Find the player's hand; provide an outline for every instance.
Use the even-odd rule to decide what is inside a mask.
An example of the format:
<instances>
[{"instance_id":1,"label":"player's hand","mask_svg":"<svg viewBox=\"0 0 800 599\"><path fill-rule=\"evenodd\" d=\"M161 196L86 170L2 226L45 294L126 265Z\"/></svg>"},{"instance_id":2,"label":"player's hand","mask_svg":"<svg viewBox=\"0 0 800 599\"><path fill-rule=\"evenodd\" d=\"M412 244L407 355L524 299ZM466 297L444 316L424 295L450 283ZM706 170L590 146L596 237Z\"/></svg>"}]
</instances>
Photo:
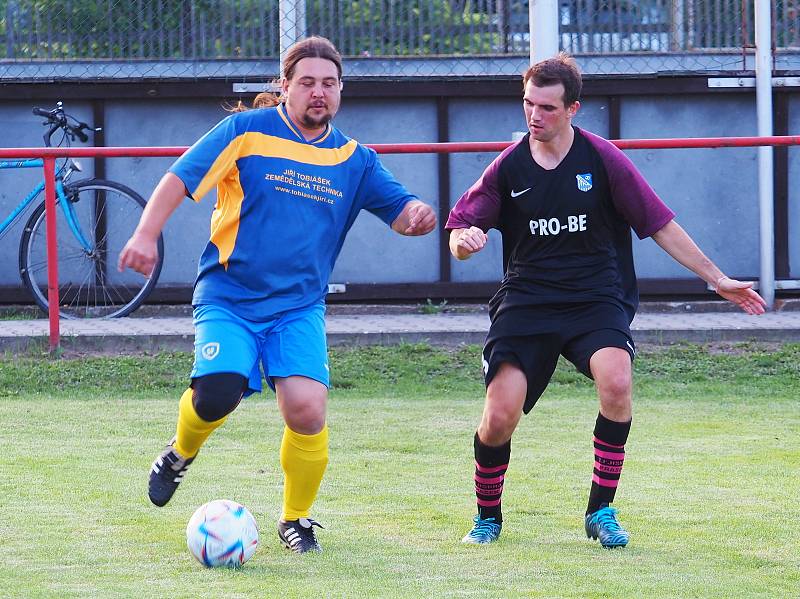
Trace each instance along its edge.
<instances>
[{"instance_id":1,"label":"player's hand","mask_svg":"<svg viewBox=\"0 0 800 599\"><path fill-rule=\"evenodd\" d=\"M463 229L456 235L455 242L456 253L459 258L463 258L473 254L483 249L488 241L488 236L478 227L472 226L466 229Z\"/></svg>"},{"instance_id":2,"label":"player's hand","mask_svg":"<svg viewBox=\"0 0 800 599\"><path fill-rule=\"evenodd\" d=\"M436 227L436 216L431 206L422 202L411 202L407 210L408 221L408 225L401 233L408 236L418 236L430 233Z\"/></svg>"},{"instance_id":3,"label":"player's hand","mask_svg":"<svg viewBox=\"0 0 800 599\"><path fill-rule=\"evenodd\" d=\"M121 252L118 261L118 269L121 273L125 268L129 268L149 278L153 271L158 258L158 253L157 242L146 238L138 234L134 233Z\"/></svg>"},{"instance_id":4,"label":"player's hand","mask_svg":"<svg viewBox=\"0 0 800 599\"><path fill-rule=\"evenodd\" d=\"M734 303L747 313L753 315L759 315L765 313L766 302L757 292L752 289L753 283L732 279L726 276L721 278L717 283L717 294L725 299Z\"/></svg>"}]
</instances>

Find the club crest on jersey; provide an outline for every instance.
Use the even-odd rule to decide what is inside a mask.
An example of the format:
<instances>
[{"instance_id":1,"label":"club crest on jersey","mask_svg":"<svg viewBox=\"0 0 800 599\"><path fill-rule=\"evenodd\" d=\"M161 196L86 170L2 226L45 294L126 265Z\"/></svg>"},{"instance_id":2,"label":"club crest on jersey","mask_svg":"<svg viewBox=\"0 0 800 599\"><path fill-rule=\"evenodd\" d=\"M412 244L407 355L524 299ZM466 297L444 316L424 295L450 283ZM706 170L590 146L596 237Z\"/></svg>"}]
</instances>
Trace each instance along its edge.
<instances>
[{"instance_id":1,"label":"club crest on jersey","mask_svg":"<svg viewBox=\"0 0 800 599\"><path fill-rule=\"evenodd\" d=\"M587 192L592 189L592 173L586 173L584 174L576 174L577 188L583 192Z\"/></svg>"},{"instance_id":2,"label":"club crest on jersey","mask_svg":"<svg viewBox=\"0 0 800 599\"><path fill-rule=\"evenodd\" d=\"M218 356L220 349L220 344L217 342L209 342L204 345L201 349L201 354L204 359L208 360L212 360Z\"/></svg>"}]
</instances>

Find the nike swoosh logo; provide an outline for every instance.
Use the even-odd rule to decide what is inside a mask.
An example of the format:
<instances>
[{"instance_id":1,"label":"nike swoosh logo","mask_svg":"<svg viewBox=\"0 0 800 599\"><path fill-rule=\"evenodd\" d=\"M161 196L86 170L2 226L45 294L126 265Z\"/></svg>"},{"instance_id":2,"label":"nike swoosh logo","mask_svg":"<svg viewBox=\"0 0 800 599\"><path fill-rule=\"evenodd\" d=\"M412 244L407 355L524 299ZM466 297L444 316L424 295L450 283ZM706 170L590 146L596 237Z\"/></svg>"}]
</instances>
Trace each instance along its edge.
<instances>
[{"instance_id":1,"label":"nike swoosh logo","mask_svg":"<svg viewBox=\"0 0 800 599\"><path fill-rule=\"evenodd\" d=\"M530 187L518 192L513 190L513 188L510 193L510 194L512 198L515 198L527 192L532 188Z\"/></svg>"}]
</instances>

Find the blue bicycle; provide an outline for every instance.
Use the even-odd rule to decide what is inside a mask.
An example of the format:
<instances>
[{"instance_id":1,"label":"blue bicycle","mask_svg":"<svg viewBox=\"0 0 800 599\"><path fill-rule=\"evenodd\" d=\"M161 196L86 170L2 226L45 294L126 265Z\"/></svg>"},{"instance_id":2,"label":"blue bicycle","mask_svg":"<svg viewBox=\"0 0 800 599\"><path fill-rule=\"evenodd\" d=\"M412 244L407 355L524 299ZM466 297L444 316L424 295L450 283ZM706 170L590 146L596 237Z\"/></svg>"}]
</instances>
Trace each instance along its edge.
<instances>
[{"instance_id":1,"label":"blue bicycle","mask_svg":"<svg viewBox=\"0 0 800 599\"><path fill-rule=\"evenodd\" d=\"M97 179L72 180L73 175L82 170L77 160L67 159L57 164L56 172L57 236L60 315L65 318L106 318L126 316L141 305L155 286L161 270L164 251L162 237L158 241L159 259L151 276L147 278L129 271L118 273L116 266L117 257L134 230L145 206L144 198L126 186L112 181ZM19 269L22 281L42 311L48 311L48 295L45 204L43 196L26 223L20 242ZM83 142L89 141L86 132L97 130L65 113L61 101L52 111L34 107L33 113L46 119L43 123L48 129L44 136L44 144L50 148L53 135L60 131L62 135L57 146L69 146L76 138ZM41 182L26 196L0 225L0 236L4 235L25 210L42 194L45 182ZM0 161L0 169L11 169L43 167L43 159Z\"/></svg>"}]
</instances>

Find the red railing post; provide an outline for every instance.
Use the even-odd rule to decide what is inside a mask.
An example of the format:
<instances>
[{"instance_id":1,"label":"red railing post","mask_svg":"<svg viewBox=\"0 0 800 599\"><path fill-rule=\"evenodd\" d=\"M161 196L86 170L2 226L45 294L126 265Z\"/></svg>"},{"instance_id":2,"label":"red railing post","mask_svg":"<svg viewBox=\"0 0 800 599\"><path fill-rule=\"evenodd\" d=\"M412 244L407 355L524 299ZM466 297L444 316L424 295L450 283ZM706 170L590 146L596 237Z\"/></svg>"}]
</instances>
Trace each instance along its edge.
<instances>
[{"instance_id":1,"label":"red railing post","mask_svg":"<svg viewBox=\"0 0 800 599\"><path fill-rule=\"evenodd\" d=\"M59 302L56 221L55 158L45 157L44 161L45 197L46 240L47 248L48 290L49 324L50 325L49 348L51 353L56 352L60 349Z\"/></svg>"}]
</instances>

